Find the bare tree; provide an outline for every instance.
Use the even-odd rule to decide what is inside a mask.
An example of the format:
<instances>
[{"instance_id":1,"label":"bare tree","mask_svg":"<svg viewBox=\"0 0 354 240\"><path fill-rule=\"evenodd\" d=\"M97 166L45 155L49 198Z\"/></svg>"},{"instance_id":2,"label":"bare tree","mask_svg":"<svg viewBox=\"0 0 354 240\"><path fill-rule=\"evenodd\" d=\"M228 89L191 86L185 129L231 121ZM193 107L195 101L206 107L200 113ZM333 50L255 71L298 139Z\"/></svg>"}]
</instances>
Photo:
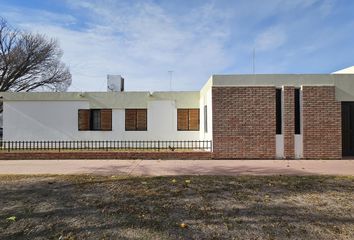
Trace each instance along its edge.
<instances>
[{"instance_id":1,"label":"bare tree","mask_svg":"<svg viewBox=\"0 0 354 240\"><path fill-rule=\"evenodd\" d=\"M61 62L62 52L56 40L47 38L45 35L29 33L11 27L6 20L0 17L0 92L8 91L13 92L46 91L66 91L71 83L71 75L67 66Z\"/></svg>"}]
</instances>

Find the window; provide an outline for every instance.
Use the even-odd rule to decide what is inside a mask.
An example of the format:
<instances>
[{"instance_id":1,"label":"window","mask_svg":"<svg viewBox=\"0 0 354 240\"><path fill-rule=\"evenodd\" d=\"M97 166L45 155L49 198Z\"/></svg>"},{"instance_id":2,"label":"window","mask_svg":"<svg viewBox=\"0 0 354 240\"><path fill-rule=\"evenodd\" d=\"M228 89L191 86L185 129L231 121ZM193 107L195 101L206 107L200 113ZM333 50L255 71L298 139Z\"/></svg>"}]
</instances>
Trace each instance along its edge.
<instances>
[{"instance_id":1,"label":"window","mask_svg":"<svg viewBox=\"0 0 354 240\"><path fill-rule=\"evenodd\" d=\"M208 132L208 128L207 113L207 105L205 105L204 108L204 132L207 133Z\"/></svg>"},{"instance_id":2,"label":"window","mask_svg":"<svg viewBox=\"0 0 354 240\"><path fill-rule=\"evenodd\" d=\"M112 129L112 109L79 109L78 112L78 127L79 131L111 131Z\"/></svg>"},{"instance_id":3,"label":"window","mask_svg":"<svg viewBox=\"0 0 354 240\"><path fill-rule=\"evenodd\" d=\"M91 124L90 129L93 130L100 130L101 128L101 118L100 114L101 116L100 110L96 109L94 109L90 111L90 122Z\"/></svg>"},{"instance_id":4,"label":"window","mask_svg":"<svg viewBox=\"0 0 354 240\"><path fill-rule=\"evenodd\" d=\"M147 129L147 109L126 109L125 112L125 130L128 131L146 131Z\"/></svg>"},{"instance_id":5,"label":"window","mask_svg":"<svg viewBox=\"0 0 354 240\"><path fill-rule=\"evenodd\" d=\"M301 120L300 103L300 89L295 89L295 93L294 91L295 97L294 96L295 103L295 134L301 134Z\"/></svg>"},{"instance_id":6,"label":"window","mask_svg":"<svg viewBox=\"0 0 354 240\"><path fill-rule=\"evenodd\" d=\"M177 130L180 131L199 131L199 109L177 109Z\"/></svg>"},{"instance_id":7,"label":"window","mask_svg":"<svg viewBox=\"0 0 354 240\"><path fill-rule=\"evenodd\" d=\"M276 89L276 134L282 134L282 89Z\"/></svg>"}]
</instances>

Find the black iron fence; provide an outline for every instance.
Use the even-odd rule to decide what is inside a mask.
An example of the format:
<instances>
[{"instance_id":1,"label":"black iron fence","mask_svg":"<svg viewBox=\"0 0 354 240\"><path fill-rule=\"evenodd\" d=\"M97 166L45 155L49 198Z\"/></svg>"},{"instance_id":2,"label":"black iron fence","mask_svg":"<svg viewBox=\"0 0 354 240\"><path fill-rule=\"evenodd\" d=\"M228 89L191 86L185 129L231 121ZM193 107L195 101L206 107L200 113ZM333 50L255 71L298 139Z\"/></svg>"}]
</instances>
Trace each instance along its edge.
<instances>
[{"instance_id":1,"label":"black iron fence","mask_svg":"<svg viewBox=\"0 0 354 240\"><path fill-rule=\"evenodd\" d=\"M70 150L77 151L81 150L84 151L131 151L136 150L165 151L192 151L190 150L208 151L212 151L212 141L204 141L194 140L192 141L0 141L0 151L6 152L17 151L72 151Z\"/></svg>"}]
</instances>

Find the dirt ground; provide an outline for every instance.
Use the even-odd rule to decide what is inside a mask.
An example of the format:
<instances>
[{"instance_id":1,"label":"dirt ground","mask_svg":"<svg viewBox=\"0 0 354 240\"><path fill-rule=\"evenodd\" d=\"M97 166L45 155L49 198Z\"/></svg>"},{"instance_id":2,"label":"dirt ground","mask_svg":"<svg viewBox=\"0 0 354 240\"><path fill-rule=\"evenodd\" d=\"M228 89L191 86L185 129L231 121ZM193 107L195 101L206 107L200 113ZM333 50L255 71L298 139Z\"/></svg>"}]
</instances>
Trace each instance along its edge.
<instances>
[{"instance_id":1,"label":"dirt ground","mask_svg":"<svg viewBox=\"0 0 354 240\"><path fill-rule=\"evenodd\" d=\"M1 175L0 180L0 239L154 239L322 239L354 239L354 177L316 176L189 176L143 177L93 176L84 175L76 176L27 176Z\"/></svg>"}]
</instances>

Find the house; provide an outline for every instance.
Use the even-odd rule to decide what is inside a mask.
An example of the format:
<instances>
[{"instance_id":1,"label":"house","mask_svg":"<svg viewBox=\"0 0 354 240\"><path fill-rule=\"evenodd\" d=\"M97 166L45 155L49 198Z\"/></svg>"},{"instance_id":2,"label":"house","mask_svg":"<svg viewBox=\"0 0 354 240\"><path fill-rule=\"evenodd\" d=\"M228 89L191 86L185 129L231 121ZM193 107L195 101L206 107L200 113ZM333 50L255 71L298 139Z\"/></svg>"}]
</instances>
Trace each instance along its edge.
<instances>
[{"instance_id":1,"label":"house","mask_svg":"<svg viewBox=\"0 0 354 240\"><path fill-rule=\"evenodd\" d=\"M1 93L4 104L4 115L3 124L5 141L112 140L146 141L165 140L181 141L192 140L212 140L212 153L214 158L240 158L245 159L260 158L315 159L324 158L339 159L345 156L354 155L354 132L352 127L354 120L354 78L353 69L349 68L332 74L264 74L242 75L212 75L200 91L188 92L125 92L122 77L108 77L108 92L80 92L50 93L46 92L24 93Z\"/></svg>"}]
</instances>

